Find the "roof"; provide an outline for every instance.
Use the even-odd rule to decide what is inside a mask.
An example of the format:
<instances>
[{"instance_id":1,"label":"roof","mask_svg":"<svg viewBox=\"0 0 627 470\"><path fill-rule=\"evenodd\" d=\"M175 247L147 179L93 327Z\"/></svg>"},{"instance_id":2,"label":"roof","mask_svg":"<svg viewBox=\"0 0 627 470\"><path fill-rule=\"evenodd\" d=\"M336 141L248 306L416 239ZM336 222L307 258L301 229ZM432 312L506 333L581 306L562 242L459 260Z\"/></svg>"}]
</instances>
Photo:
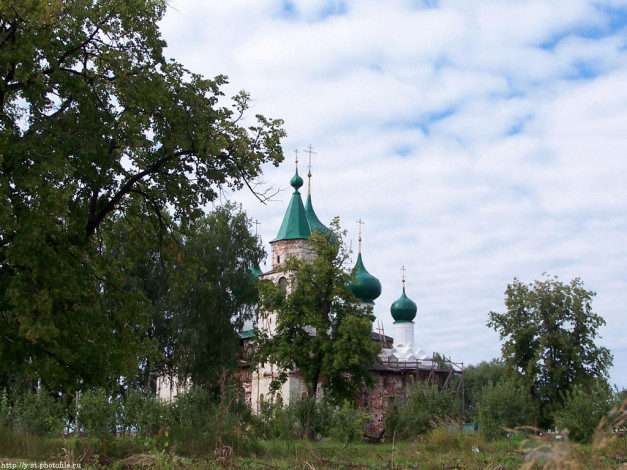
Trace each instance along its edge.
<instances>
[{"instance_id":1,"label":"roof","mask_svg":"<svg viewBox=\"0 0 627 470\"><path fill-rule=\"evenodd\" d=\"M364 302L371 303L381 295L381 284L379 280L368 272L365 267L362 260L361 251L358 255L356 264L352 272L352 276L351 289L355 295L357 297Z\"/></svg>"},{"instance_id":2,"label":"roof","mask_svg":"<svg viewBox=\"0 0 627 470\"><path fill-rule=\"evenodd\" d=\"M304 205L302 201L301 196L298 190L302 185L302 179L298 175L298 170L290 182L294 190L282 223L276 238L272 242L281 240L298 239L308 239L311 234L311 230Z\"/></svg>"},{"instance_id":3,"label":"roof","mask_svg":"<svg viewBox=\"0 0 627 470\"><path fill-rule=\"evenodd\" d=\"M241 339L246 339L255 337L254 331L252 330L247 330L240 332L239 335Z\"/></svg>"},{"instance_id":4,"label":"roof","mask_svg":"<svg viewBox=\"0 0 627 470\"><path fill-rule=\"evenodd\" d=\"M311 194L308 194L305 206L305 210L306 216L310 226L311 232L317 230L321 234L328 233L332 231L322 223L318 218L313 208L311 200Z\"/></svg>"},{"instance_id":5,"label":"roof","mask_svg":"<svg viewBox=\"0 0 627 470\"><path fill-rule=\"evenodd\" d=\"M379 333L377 332L372 331L371 334L371 340L378 342L381 342L381 337ZM393 344L393 340L394 341L392 337L386 335L382 335L385 337L385 341L390 348Z\"/></svg>"},{"instance_id":6,"label":"roof","mask_svg":"<svg viewBox=\"0 0 627 470\"><path fill-rule=\"evenodd\" d=\"M395 322L412 322L416 315L417 311L417 307L415 303L410 299L406 296L405 289L404 285L401 297L395 301L392 305L390 310Z\"/></svg>"}]
</instances>

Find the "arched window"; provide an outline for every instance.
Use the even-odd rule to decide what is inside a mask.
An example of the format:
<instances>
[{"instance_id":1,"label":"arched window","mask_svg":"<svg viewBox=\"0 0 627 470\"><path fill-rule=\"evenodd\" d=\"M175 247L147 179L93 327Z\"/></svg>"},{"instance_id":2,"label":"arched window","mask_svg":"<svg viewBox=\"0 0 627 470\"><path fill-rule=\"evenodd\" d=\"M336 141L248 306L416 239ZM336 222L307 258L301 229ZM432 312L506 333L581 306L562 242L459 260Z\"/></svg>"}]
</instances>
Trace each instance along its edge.
<instances>
[{"instance_id":1,"label":"arched window","mask_svg":"<svg viewBox=\"0 0 627 470\"><path fill-rule=\"evenodd\" d=\"M287 289L287 281L285 277L281 277L278 282L278 284L280 288L282 291L286 291Z\"/></svg>"}]
</instances>

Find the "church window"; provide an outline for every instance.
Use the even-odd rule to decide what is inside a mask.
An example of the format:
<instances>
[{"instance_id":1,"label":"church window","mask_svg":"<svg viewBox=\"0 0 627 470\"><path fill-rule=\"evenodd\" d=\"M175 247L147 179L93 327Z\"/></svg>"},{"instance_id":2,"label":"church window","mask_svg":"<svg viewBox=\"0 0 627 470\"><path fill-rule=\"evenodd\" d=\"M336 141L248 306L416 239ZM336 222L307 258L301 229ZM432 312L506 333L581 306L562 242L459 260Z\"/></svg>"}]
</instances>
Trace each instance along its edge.
<instances>
[{"instance_id":1,"label":"church window","mask_svg":"<svg viewBox=\"0 0 627 470\"><path fill-rule=\"evenodd\" d=\"M279 286L282 291L286 291L287 287L287 281L285 277L281 277L278 282L278 284Z\"/></svg>"}]
</instances>

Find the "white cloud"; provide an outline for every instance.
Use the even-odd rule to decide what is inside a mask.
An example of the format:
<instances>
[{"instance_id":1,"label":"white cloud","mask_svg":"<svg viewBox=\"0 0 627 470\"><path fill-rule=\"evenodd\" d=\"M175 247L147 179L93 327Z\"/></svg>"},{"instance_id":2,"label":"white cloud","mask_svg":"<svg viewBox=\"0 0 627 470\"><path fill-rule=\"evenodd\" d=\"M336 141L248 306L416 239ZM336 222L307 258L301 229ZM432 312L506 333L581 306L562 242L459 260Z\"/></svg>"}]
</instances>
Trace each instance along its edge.
<instances>
[{"instance_id":1,"label":"white cloud","mask_svg":"<svg viewBox=\"0 0 627 470\"><path fill-rule=\"evenodd\" d=\"M375 312L392 334L389 306L400 294L400 265L408 266L408 293L419 306L416 342L428 352L439 351L467 364L499 356L499 337L485 326L489 310L504 311L504 288L516 276L528 283L547 271L566 281L580 276L588 288L598 292L594 309L608 320L601 342L615 352L612 380L627 387L624 306L627 302L627 219L625 215L627 159L627 28L610 9L623 7L621 2L586 0L494 0L456 1L293 0L289 8L280 0L212 2L177 0L161 25L170 47L165 52L206 77L225 73L231 78L228 94L244 88L253 94L254 112L285 119L288 136L285 142L287 162L278 169L270 166L263 177L271 184L289 189L278 196L283 201L262 206L247 193L232 195L242 201L251 216L261 221L260 233L266 242L275 238L291 193L288 182L293 173L293 151L312 143L315 151L313 189L314 205L322 221L339 214L356 247L356 219L364 218L364 263L384 284Z\"/></svg>"}]
</instances>

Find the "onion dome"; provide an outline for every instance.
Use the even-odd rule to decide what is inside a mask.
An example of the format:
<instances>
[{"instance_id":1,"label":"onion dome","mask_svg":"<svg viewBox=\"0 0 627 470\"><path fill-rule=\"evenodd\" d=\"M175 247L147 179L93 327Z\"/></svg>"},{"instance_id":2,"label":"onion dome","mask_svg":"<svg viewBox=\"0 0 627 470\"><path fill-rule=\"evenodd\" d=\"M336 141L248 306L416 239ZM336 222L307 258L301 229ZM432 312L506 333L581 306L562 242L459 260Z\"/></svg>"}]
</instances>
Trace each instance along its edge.
<instances>
[{"instance_id":1,"label":"onion dome","mask_svg":"<svg viewBox=\"0 0 627 470\"><path fill-rule=\"evenodd\" d=\"M403 289L401 297L395 301L392 305L390 310L393 318L396 322L412 322L416 315L417 311L417 307L415 303L411 299L406 296L405 290L405 286L403 284Z\"/></svg>"},{"instance_id":2,"label":"onion dome","mask_svg":"<svg viewBox=\"0 0 627 470\"><path fill-rule=\"evenodd\" d=\"M311 234L311 230L304 206L298 189L303 186L303 180L298 174L298 168L290 181L290 185L295 189L293 193L282 223L276 238L272 241L286 240L291 239L308 239Z\"/></svg>"},{"instance_id":3,"label":"onion dome","mask_svg":"<svg viewBox=\"0 0 627 470\"><path fill-rule=\"evenodd\" d=\"M355 296L365 303L373 303L374 300L380 296L382 290L380 281L366 270L362 260L361 253L359 253L356 264L352 272L352 279L350 287Z\"/></svg>"},{"instance_id":4,"label":"onion dome","mask_svg":"<svg viewBox=\"0 0 627 470\"><path fill-rule=\"evenodd\" d=\"M290 181L290 184L296 191L303 186L304 182L302 178L298 173L298 169L297 168L295 174Z\"/></svg>"},{"instance_id":5,"label":"onion dome","mask_svg":"<svg viewBox=\"0 0 627 470\"><path fill-rule=\"evenodd\" d=\"M259 278L263 273L260 268L258 264L259 263L255 263L249 267L250 272L253 274L255 278Z\"/></svg>"}]
</instances>

